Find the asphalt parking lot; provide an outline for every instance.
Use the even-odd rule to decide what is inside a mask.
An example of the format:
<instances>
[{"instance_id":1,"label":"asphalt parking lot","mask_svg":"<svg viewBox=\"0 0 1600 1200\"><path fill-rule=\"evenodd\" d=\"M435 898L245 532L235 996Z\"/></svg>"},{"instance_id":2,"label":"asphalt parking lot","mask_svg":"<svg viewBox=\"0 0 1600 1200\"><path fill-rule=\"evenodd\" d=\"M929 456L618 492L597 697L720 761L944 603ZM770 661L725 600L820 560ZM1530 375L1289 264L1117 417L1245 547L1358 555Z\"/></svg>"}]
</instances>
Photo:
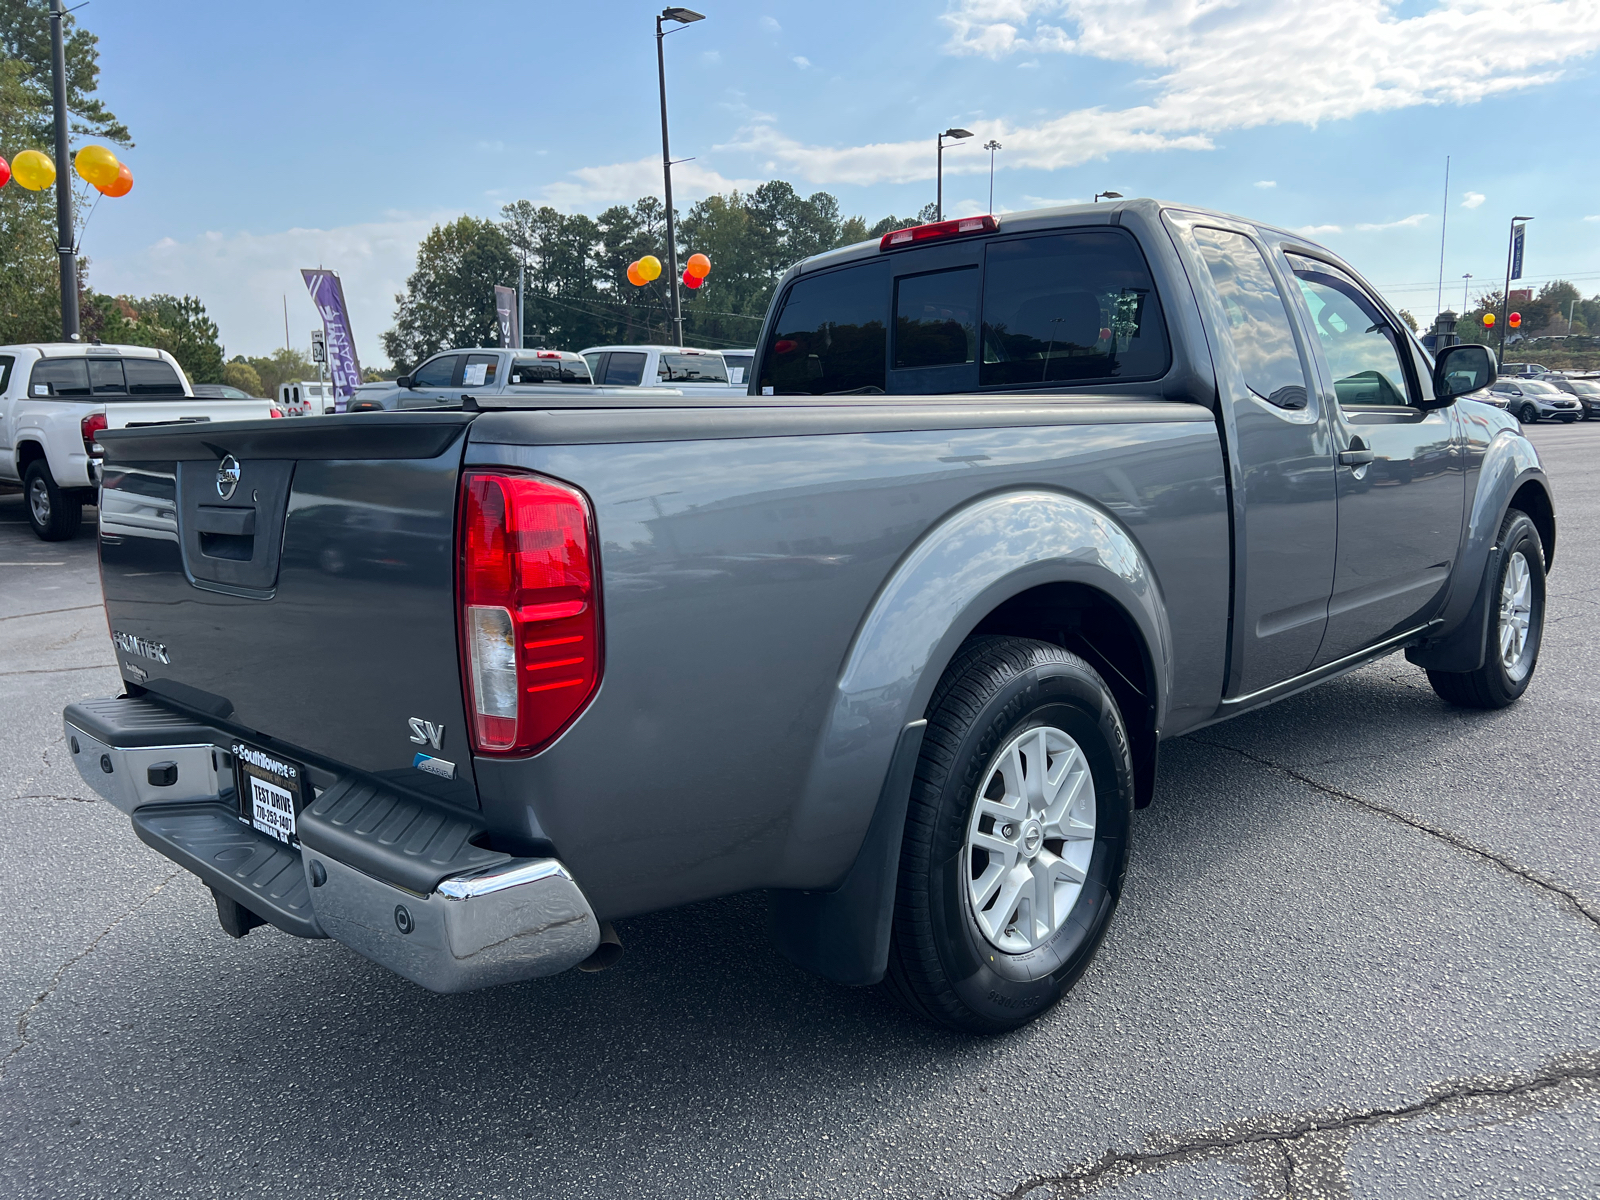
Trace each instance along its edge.
<instances>
[{"instance_id":1,"label":"asphalt parking lot","mask_svg":"<svg viewBox=\"0 0 1600 1200\"><path fill-rule=\"evenodd\" d=\"M59 718L65 704L118 689L98 588L91 518L77 542L47 546L26 529L20 495L0 496L0 818L0 1193L16 1196L671 1197L1576 1197L1600 1194L1600 849L1595 726L1600 720L1600 423L1532 430L1554 482L1561 525L1541 667L1526 698L1500 714L1448 709L1400 656L1269 709L1166 745L1156 803L1138 816L1128 896L1102 952L1078 988L1046 1019L1004 1038L971 1041L915 1023L875 991L841 989L792 969L767 947L761 898L739 897L621 923L621 966L460 997L434 997L331 942L302 942L267 928L236 943L220 930L206 889L134 839L123 816L91 796L68 760Z\"/></svg>"}]
</instances>

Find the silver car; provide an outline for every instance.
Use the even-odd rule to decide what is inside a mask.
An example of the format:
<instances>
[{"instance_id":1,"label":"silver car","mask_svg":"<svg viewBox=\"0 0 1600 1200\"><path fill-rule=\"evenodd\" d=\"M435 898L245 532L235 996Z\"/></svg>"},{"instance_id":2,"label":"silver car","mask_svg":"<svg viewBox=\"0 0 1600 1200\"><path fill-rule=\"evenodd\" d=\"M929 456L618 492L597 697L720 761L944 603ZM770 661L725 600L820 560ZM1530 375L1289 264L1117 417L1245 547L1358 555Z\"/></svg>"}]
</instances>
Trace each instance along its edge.
<instances>
[{"instance_id":1,"label":"silver car","mask_svg":"<svg viewBox=\"0 0 1600 1200\"><path fill-rule=\"evenodd\" d=\"M1550 383L1526 378L1500 378L1492 386L1491 391L1498 401L1503 401L1507 410L1524 424L1532 424L1543 418L1554 418L1566 423L1576 422L1583 414L1583 408L1575 397L1568 395Z\"/></svg>"},{"instance_id":2,"label":"silver car","mask_svg":"<svg viewBox=\"0 0 1600 1200\"><path fill-rule=\"evenodd\" d=\"M1543 378L1541 381L1578 400L1585 420L1600 417L1600 380L1586 379L1569 379L1552 375Z\"/></svg>"}]
</instances>

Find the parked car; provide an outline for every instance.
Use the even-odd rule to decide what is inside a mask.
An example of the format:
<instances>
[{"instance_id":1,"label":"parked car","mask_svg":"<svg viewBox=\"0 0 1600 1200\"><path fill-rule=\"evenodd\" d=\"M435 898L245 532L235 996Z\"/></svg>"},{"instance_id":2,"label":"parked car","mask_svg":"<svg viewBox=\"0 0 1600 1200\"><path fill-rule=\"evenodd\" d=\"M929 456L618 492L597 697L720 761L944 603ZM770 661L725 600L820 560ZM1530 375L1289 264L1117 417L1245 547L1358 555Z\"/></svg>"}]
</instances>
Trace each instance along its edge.
<instances>
[{"instance_id":1,"label":"parked car","mask_svg":"<svg viewBox=\"0 0 1600 1200\"><path fill-rule=\"evenodd\" d=\"M1600 415L1600 382L1588 379L1559 377L1552 373L1543 377L1539 380L1576 399L1581 406L1583 419L1588 420Z\"/></svg>"},{"instance_id":2,"label":"parked car","mask_svg":"<svg viewBox=\"0 0 1600 1200\"><path fill-rule=\"evenodd\" d=\"M46 343L0 346L0 480L21 483L25 489L27 518L36 536L48 541L71 539L80 531L83 505L94 504L101 454L98 436L104 429L186 422L215 422L269 418L283 415L268 400L197 398L176 360L168 353L153 348L92 343Z\"/></svg>"},{"instance_id":3,"label":"parked car","mask_svg":"<svg viewBox=\"0 0 1600 1200\"><path fill-rule=\"evenodd\" d=\"M1427 357L1392 309L1348 264L1294 232L1147 199L942 222L802 261L780 280L754 368L755 393L709 407L699 395L530 387L463 410L333 416L309 439L291 422L109 434L101 556L105 606L126 695L69 705L63 719L74 763L144 841L211 887L222 927L236 937L263 923L302 937L331 937L435 992L458 992L615 960L614 919L757 889L769 892L771 937L792 961L845 985L885 981L913 1012L964 1031L998 1032L1042 1014L1087 970L1127 880L1132 814L1155 796L1158 743L1301 691L1403 649L1447 703L1496 709L1522 696L1537 667L1557 515L1538 453L1509 415L1464 397L1495 381L1493 352L1464 344ZM318 561L329 528L375 529L366 562Z\"/></svg>"},{"instance_id":4,"label":"parked car","mask_svg":"<svg viewBox=\"0 0 1600 1200\"><path fill-rule=\"evenodd\" d=\"M1579 400L1566 394L1551 383L1529 377L1508 379L1499 379L1492 386L1492 391L1505 399L1505 407L1524 424L1532 424L1543 418L1550 418L1572 423L1584 415Z\"/></svg>"},{"instance_id":5,"label":"parked car","mask_svg":"<svg viewBox=\"0 0 1600 1200\"><path fill-rule=\"evenodd\" d=\"M619 345L587 348L581 352L597 384L616 387L654 386L677 389L687 394L726 396L745 393L746 385L732 383L722 355L714 350L651 345Z\"/></svg>"},{"instance_id":6,"label":"parked car","mask_svg":"<svg viewBox=\"0 0 1600 1200\"><path fill-rule=\"evenodd\" d=\"M278 403L287 416L296 417L330 415L338 411L338 397L332 383L326 381L292 380L280 384L278 388Z\"/></svg>"},{"instance_id":7,"label":"parked car","mask_svg":"<svg viewBox=\"0 0 1600 1200\"><path fill-rule=\"evenodd\" d=\"M592 381L586 361L575 353L554 350L469 348L449 350L432 356L411 373L393 380L362 385L351 399L350 411L460 407L463 396L485 396L504 392L509 389L539 385L590 385Z\"/></svg>"},{"instance_id":8,"label":"parked car","mask_svg":"<svg viewBox=\"0 0 1600 1200\"><path fill-rule=\"evenodd\" d=\"M195 397L202 398L240 400L251 400L270 404L268 398L255 396L239 388L224 384L208 384L194 383L190 386Z\"/></svg>"},{"instance_id":9,"label":"parked car","mask_svg":"<svg viewBox=\"0 0 1600 1200\"><path fill-rule=\"evenodd\" d=\"M1500 377L1539 378L1552 373L1543 365L1528 363L1506 363L1500 368Z\"/></svg>"}]
</instances>

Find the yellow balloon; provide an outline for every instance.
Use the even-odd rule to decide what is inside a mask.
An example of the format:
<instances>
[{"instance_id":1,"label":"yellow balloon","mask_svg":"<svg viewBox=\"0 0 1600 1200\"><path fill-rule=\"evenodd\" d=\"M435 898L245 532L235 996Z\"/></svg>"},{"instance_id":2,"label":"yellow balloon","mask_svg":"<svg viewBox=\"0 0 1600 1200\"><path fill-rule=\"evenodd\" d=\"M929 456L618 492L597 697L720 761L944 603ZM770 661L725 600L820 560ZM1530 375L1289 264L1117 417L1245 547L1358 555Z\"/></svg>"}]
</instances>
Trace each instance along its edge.
<instances>
[{"instance_id":1,"label":"yellow balloon","mask_svg":"<svg viewBox=\"0 0 1600 1200\"><path fill-rule=\"evenodd\" d=\"M12 163L13 177L20 186L32 191L38 191L48 187L56 180L56 169L54 163L47 155L35 150L26 150L16 155Z\"/></svg>"},{"instance_id":2,"label":"yellow balloon","mask_svg":"<svg viewBox=\"0 0 1600 1200\"><path fill-rule=\"evenodd\" d=\"M638 260L639 273L648 281L654 281L662 274L662 265L659 259L652 255L647 255Z\"/></svg>"},{"instance_id":3,"label":"yellow balloon","mask_svg":"<svg viewBox=\"0 0 1600 1200\"><path fill-rule=\"evenodd\" d=\"M114 153L107 147L96 145L82 147L74 159L77 172L84 180L94 186L102 188L111 186L116 181L120 164Z\"/></svg>"}]
</instances>

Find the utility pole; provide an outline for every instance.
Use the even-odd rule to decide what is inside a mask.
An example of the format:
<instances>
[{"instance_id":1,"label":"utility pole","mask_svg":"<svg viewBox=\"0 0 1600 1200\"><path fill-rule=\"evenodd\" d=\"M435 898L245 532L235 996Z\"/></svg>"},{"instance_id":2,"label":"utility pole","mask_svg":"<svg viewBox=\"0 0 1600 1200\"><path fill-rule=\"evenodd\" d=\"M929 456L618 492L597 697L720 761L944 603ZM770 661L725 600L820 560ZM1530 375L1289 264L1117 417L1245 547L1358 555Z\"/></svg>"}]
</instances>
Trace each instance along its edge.
<instances>
[{"instance_id":1,"label":"utility pole","mask_svg":"<svg viewBox=\"0 0 1600 1200\"><path fill-rule=\"evenodd\" d=\"M1474 276L1469 272L1463 275L1463 298L1462 313L1465 314L1468 310L1468 293L1470 285L1470 279Z\"/></svg>"},{"instance_id":2,"label":"utility pole","mask_svg":"<svg viewBox=\"0 0 1600 1200\"><path fill-rule=\"evenodd\" d=\"M63 22L64 15L60 0L50 0L50 20L52 51L52 75L58 230L58 248L60 271L62 341L80 341L80 321L76 264L75 237L69 152Z\"/></svg>"},{"instance_id":3,"label":"utility pole","mask_svg":"<svg viewBox=\"0 0 1600 1200\"><path fill-rule=\"evenodd\" d=\"M1442 208L1441 227L1441 248L1439 274L1438 296L1436 304L1436 311L1442 311L1442 299L1448 213L1450 162L1451 158L1447 155L1445 170L1444 193L1444 203Z\"/></svg>"},{"instance_id":4,"label":"utility pole","mask_svg":"<svg viewBox=\"0 0 1600 1200\"><path fill-rule=\"evenodd\" d=\"M671 304L670 311L675 343L679 348L683 346L683 323L672 192L672 162L670 155L664 61L664 20L677 22L680 27L704 19L703 15L685 8L669 7L655 18L657 44L666 221L666 233Z\"/></svg>"},{"instance_id":5,"label":"utility pole","mask_svg":"<svg viewBox=\"0 0 1600 1200\"><path fill-rule=\"evenodd\" d=\"M994 211L993 197L995 161L995 152L1004 147L996 140L991 139L982 147L991 151L991 165L989 183L989 201L988 212L992 215Z\"/></svg>"}]
</instances>

